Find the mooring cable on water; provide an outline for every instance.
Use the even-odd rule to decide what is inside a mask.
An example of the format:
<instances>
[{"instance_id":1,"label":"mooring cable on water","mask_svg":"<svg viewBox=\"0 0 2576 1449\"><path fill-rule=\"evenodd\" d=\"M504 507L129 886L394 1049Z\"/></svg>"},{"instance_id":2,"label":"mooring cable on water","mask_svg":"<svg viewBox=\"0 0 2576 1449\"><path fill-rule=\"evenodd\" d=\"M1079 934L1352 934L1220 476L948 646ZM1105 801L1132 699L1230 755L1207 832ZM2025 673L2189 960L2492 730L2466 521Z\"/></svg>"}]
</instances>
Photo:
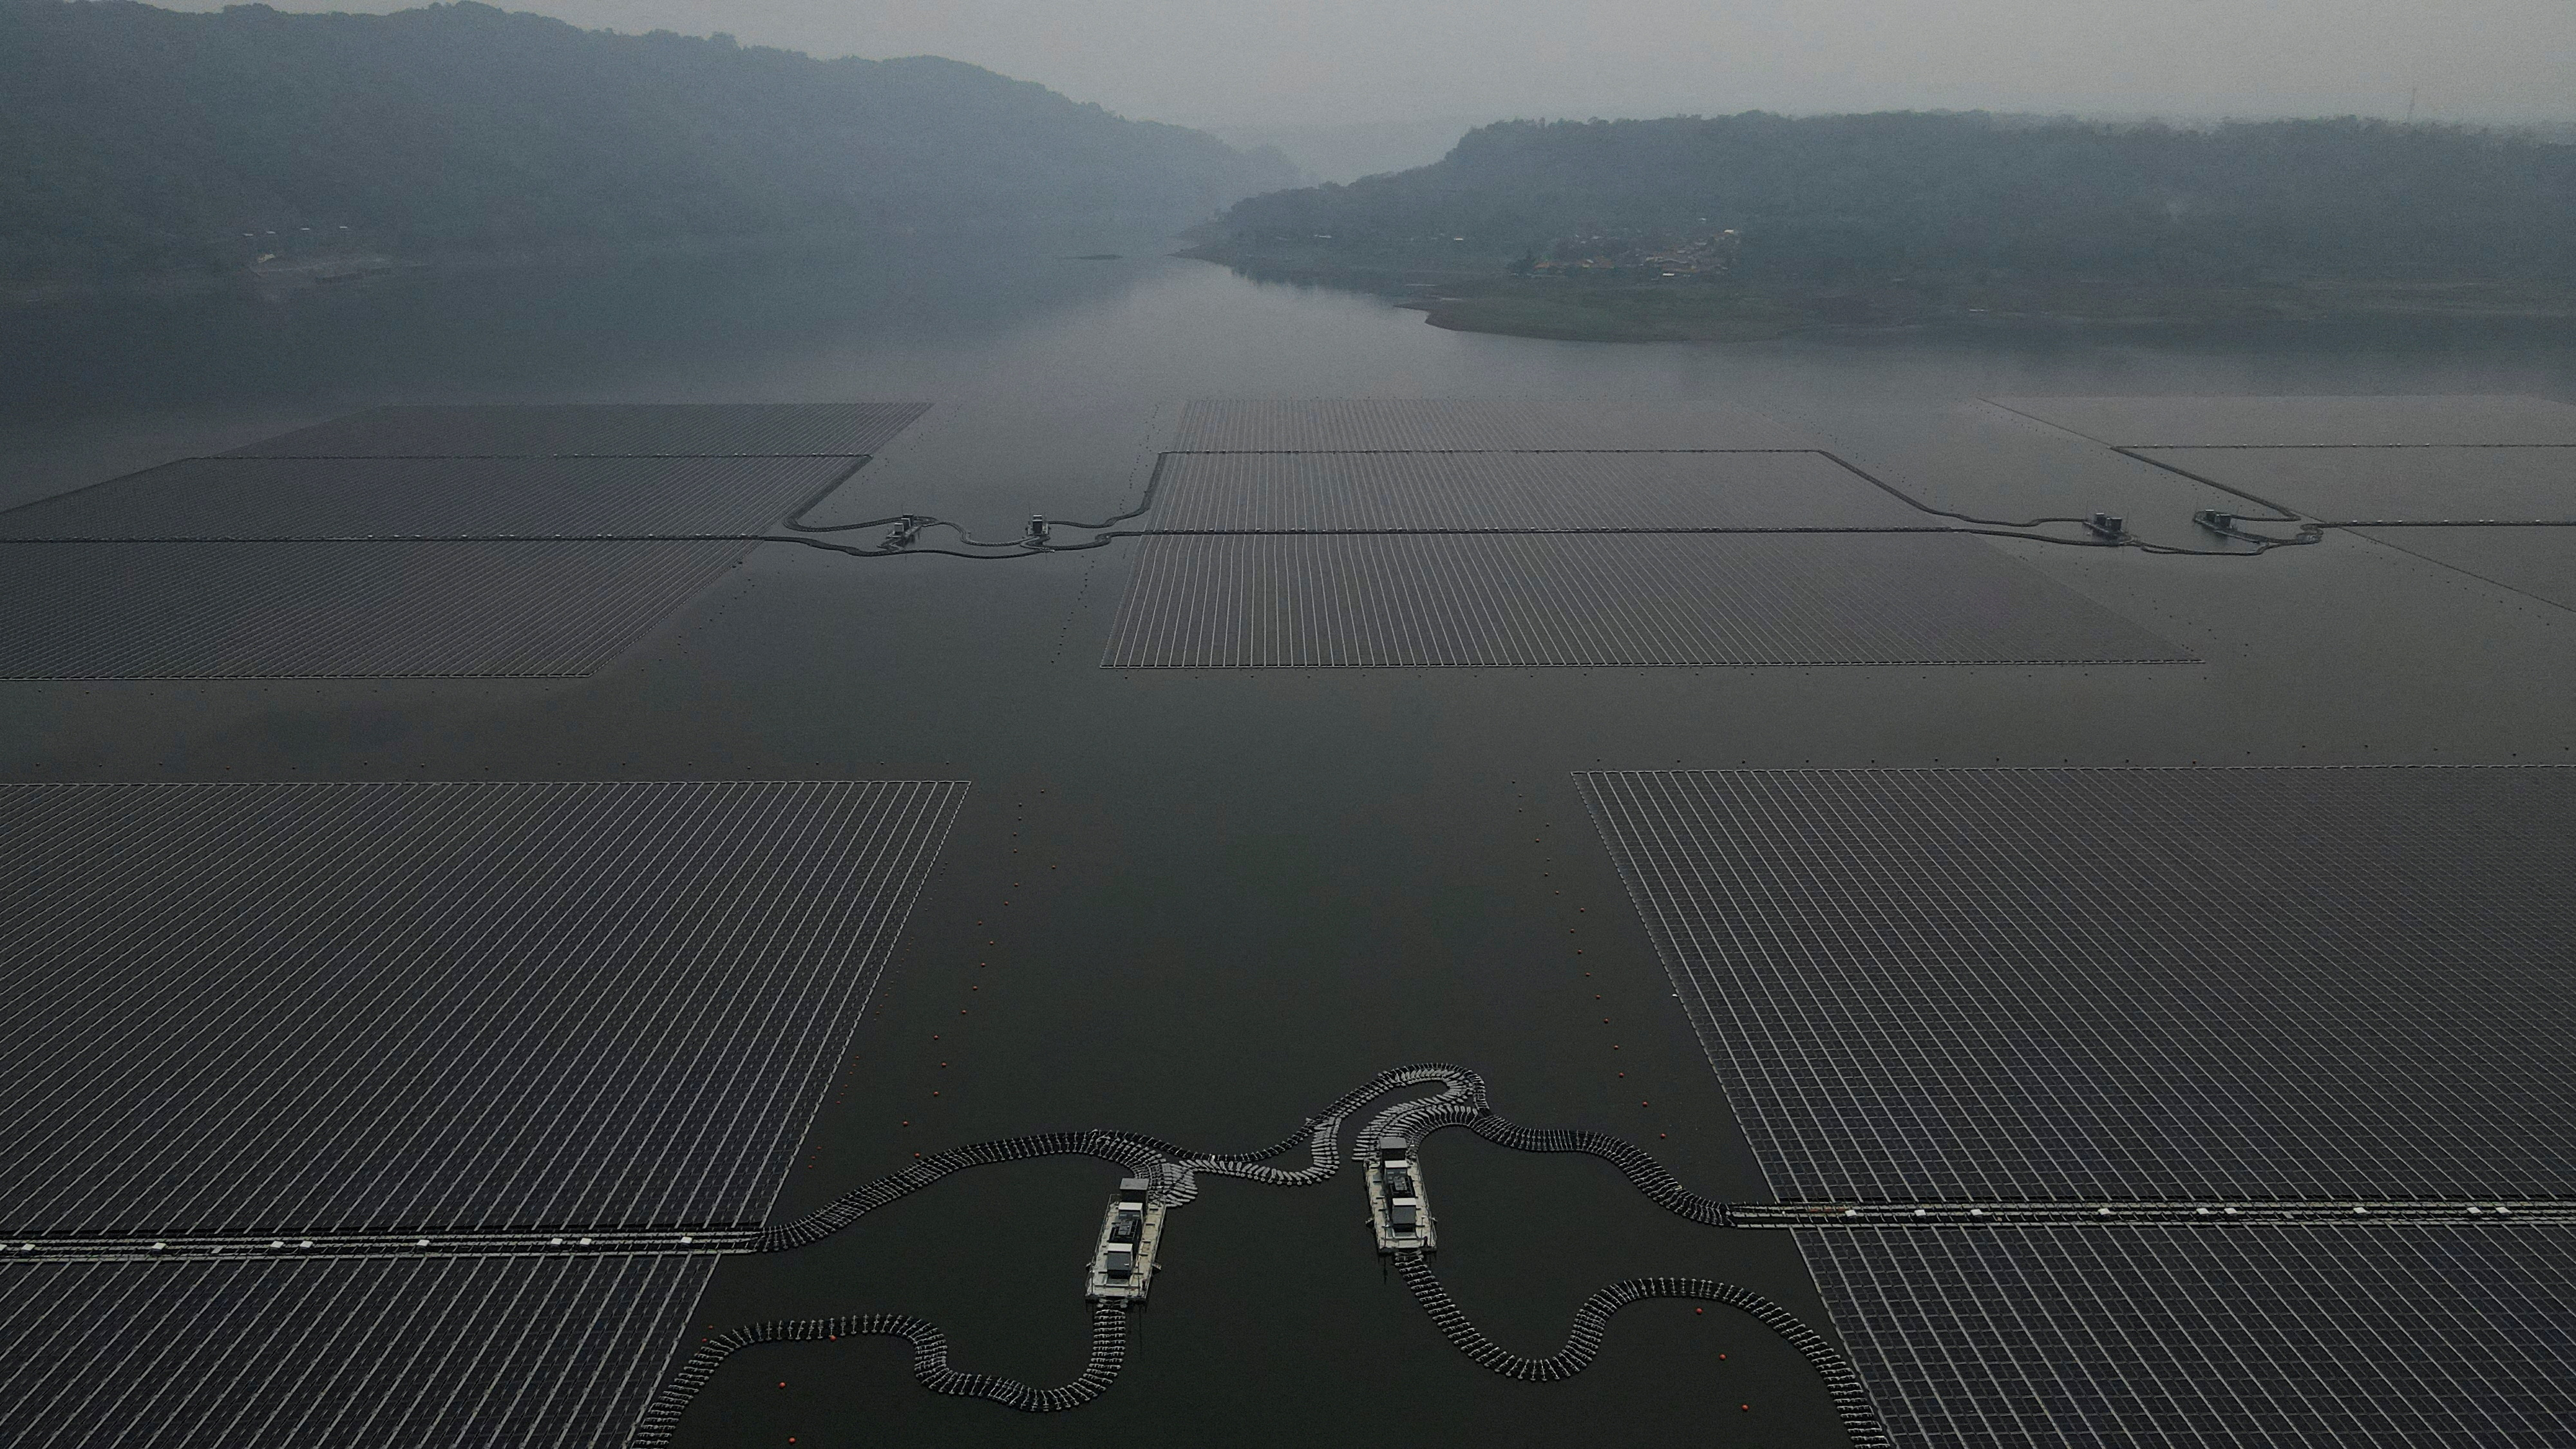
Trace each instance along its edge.
<instances>
[{"instance_id":1,"label":"mooring cable on water","mask_svg":"<svg viewBox=\"0 0 2576 1449\"><path fill-rule=\"evenodd\" d=\"M1392 1254L1399 1276L1448 1341L1479 1366L1502 1377L1524 1382L1558 1382L1581 1373L1599 1354L1610 1318L1627 1305L1653 1300L1685 1300L1715 1303L1746 1313L1796 1348L1825 1382L1850 1441L1858 1449L1875 1449L1888 1443L1857 1374L1829 1340L1773 1300L1742 1287L1716 1280L1669 1276L1621 1280L1591 1294L1576 1308L1564 1348L1544 1359L1520 1356L1481 1333L1453 1300L1421 1251L1406 1249Z\"/></svg>"},{"instance_id":2,"label":"mooring cable on water","mask_svg":"<svg viewBox=\"0 0 2576 1449\"><path fill-rule=\"evenodd\" d=\"M1093 1304L1089 1358L1081 1374L1063 1387L1039 1389L1008 1377L959 1371L949 1365L946 1335L933 1324L911 1315L881 1313L767 1322L735 1328L703 1341L647 1407L629 1441L630 1449L661 1449L669 1444L688 1405L735 1350L761 1343L836 1341L845 1337L891 1336L905 1339L912 1347L912 1373L921 1386L937 1394L986 1399L1026 1413L1058 1412L1086 1405L1106 1391L1124 1366L1127 1305L1119 1301Z\"/></svg>"},{"instance_id":3,"label":"mooring cable on water","mask_svg":"<svg viewBox=\"0 0 2576 1449\"><path fill-rule=\"evenodd\" d=\"M871 549L824 545L857 557L889 557L910 553L998 560L1096 549L1123 538L1236 536L1603 535L1647 534L1694 535L1845 533L1951 533L2092 548L2134 547L2157 556L2258 557L2277 547L2322 543L2321 528L2277 504L2122 448L2113 451L2269 508L2275 516L2252 521L2303 524L2298 537L2284 538L2226 529L2215 530L2251 549L2199 549L2147 542L2121 531L2105 536L2072 537L2037 531L2054 524L2093 528L2098 520L2078 515L2050 515L2024 519L2000 519L1939 507L1878 476L1830 449L1758 449L1762 452L1795 452L1820 457L1907 507L1948 524L1913 528L1856 526L1456 527L1119 529L1115 526L1147 515L1156 504L1170 459L1195 455L1178 449L1157 454L1138 503L1099 521L1049 520L1017 540L975 539L961 523L913 512L850 523L815 525L802 521L840 486L838 480L784 521L783 527L802 535L896 527L907 540L935 527L955 533L960 546L994 551L978 554L906 543ZM1045 531L1057 528L1089 532L1095 536L1076 542L1055 542ZM1744 450L1676 449L1651 451L1687 455L1740 452ZM1548 453L1560 450L1475 450Z\"/></svg>"},{"instance_id":4,"label":"mooring cable on water","mask_svg":"<svg viewBox=\"0 0 2576 1449\"><path fill-rule=\"evenodd\" d=\"M1401 1136L1412 1150L1437 1131L1462 1126L1499 1146L1528 1152L1588 1154L1610 1162L1643 1196L1692 1222L1720 1227L1729 1221L1725 1203L1691 1192L1651 1154L1619 1137L1578 1129L1547 1131L1523 1127L1493 1113L1481 1075L1447 1063L1417 1063L1382 1071L1305 1120L1296 1131L1270 1146L1246 1153L1197 1152L1149 1135L1105 1129L1044 1133L973 1144L927 1156L784 1225L729 1240L731 1252L778 1252L807 1247L848 1229L869 1214L966 1169L1051 1156L1099 1157L1149 1181L1149 1200L1166 1208L1194 1200L1199 1175L1225 1176L1272 1186L1306 1186L1327 1181L1384 1137ZM1056 1412L1081 1406L1105 1392L1124 1364L1127 1299L1093 1303L1091 1357L1082 1374L1065 1387L1041 1390L1009 1378L958 1371L948 1364L946 1337L924 1318L888 1313L773 1321L733 1329L704 1340L654 1397L631 1440L633 1449L664 1449L690 1404L733 1352L760 1343L894 1335L912 1343L914 1377L935 1393L988 1399L1028 1413ZM1854 1444L1873 1449L1885 1443L1856 1374L1831 1341L1778 1304L1748 1289L1705 1278L1663 1277L1623 1280L1586 1298L1565 1348L1546 1359L1523 1359L1485 1338L1457 1307L1418 1250L1400 1250L1391 1255L1411 1292L1451 1344L1496 1374L1529 1381L1554 1381L1575 1376L1598 1355L1608 1318L1629 1304L1656 1298L1689 1298L1741 1309L1796 1347L1821 1374ZM1346 1153L1341 1138L1350 1116L1370 1103L1433 1082L1439 1092L1400 1099L1367 1121ZM1270 1165L1302 1147L1308 1160L1297 1168Z\"/></svg>"},{"instance_id":5,"label":"mooring cable on water","mask_svg":"<svg viewBox=\"0 0 2576 1449\"><path fill-rule=\"evenodd\" d=\"M1827 449L1774 449L1818 456L1917 512L1946 522L1916 526L1782 525L1512 527L1118 528L1153 511L1161 494L1166 463L1189 452L1159 453L1136 504L1097 521L1032 518L1029 532L1010 540L977 539L960 523L932 515L908 512L843 523L814 524L804 521L860 471L855 463L780 521L778 532L274 535L248 536L65 536L0 540L36 543L463 543L688 542L789 543L856 558L927 556L996 561L1099 549L1121 539L1165 537L1660 536L1958 534L2085 548L2134 548L2161 556L2258 557L2278 547L2322 542L2322 529L2354 525L2307 522L2274 503L2152 458L2123 454L2271 509L2280 516L2253 521L2301 523L2299 537L2283 538L2202 524L2249 549L2198 549L2148 542L2117 528L2101 534L2102 519L2070 515L2001 520L1932 505ZM885 542L872 548L819 536L883 528L891 530ZM920 536L935 529L955 534L955 547L921 544ZM2036 531L2058 523L2098 530L2083 537ZM1088 538L1061 542L1052 536L1057 528L1091 534ZM1682 455L1744 450L1676 449Z\"/></svg>"}]
</instances>

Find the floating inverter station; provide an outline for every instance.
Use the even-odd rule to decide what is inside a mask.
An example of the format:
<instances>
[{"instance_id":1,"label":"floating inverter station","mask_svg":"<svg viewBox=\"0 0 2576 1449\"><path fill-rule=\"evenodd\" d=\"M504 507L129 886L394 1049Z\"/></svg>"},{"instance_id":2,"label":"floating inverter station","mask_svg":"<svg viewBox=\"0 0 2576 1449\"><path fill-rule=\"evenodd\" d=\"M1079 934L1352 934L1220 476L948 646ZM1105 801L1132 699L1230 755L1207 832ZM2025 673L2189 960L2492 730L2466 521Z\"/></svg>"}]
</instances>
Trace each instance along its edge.
<instances>
[{"instance_id":1,"label":"floating inverter station","mask_svg":"<svg viewBox=\"0 0 2576 1449\"><path fill-rule=\"evenodd\" d=\"M1428 1252L1437 1248L1434 1226L1423 1189L1419 1165L1406 1138L1397 1134L1380 1137L1366 1173L1372 1224L1380 1254L1404 1250Z\"/></svg>"},{"instance_id":2,"label":"floating inverter station","mask_svg":"<svg viewBox=\"0 0 2576 1449\"><path fill-rule=\"evenodd\" d=\"M1141 1303L1147 1294L1167 1210L1164 1205L1151 1201L1150 1180L1140 1177L1123 1178L1104 1220L1086 1287L1086 1298L1093 1302L1126 1300Z\"/></svg>"}]
</instances>

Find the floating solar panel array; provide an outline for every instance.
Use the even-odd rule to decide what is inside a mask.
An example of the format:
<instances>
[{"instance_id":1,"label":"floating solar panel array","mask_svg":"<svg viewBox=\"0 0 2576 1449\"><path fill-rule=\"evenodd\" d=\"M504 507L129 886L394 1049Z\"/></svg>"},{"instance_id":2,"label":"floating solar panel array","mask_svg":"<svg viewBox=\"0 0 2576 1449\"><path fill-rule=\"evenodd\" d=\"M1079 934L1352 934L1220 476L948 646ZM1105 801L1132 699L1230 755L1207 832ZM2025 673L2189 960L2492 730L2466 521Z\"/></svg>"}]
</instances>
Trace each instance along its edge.
<instances>
[{"instance_id":1,"label":"floating solar panel array","mask_svg":"<svg viewBox=\"0 0 2576 1449\"><path fill-rule=\"evenodd\" d=\"M1582 777L1597 820L1780 1198L1792 1200L2525 1197L2576 1196L2576 814L2576 769L1620 771Z\"/></svg>"},{"instance_id":2,"label":"floating solar panel array","mask_svg":"<svg viewBox=\"0 0 2576 1449\"><path fill-rule=\"evenodd\" d=\"M1171 449L1181 452L1320 451L1795 449L1815 447L1813 439L1753 408L1712 402L1623 403L1546 400L1193 400L1185 409Z\"/></svg>"},{"instance_id":3,"label":"floating solar panel array","mask_svg":"<svg viewBox=\"0 0 2576 1449\"><path fill-rule=\"evenodd\" d=\"M183 460L0 514L0 539L212 540L678 536L751 533L770 527L846 479L859 466L857 458L403 458L331 459L226 457Z\"/></svg>"},{"instance_id":4,"label":"floating solar panel array","mask_svg":"<svg viewBox=\"0 0 2576 1449\"><path fill-rule=\"evenodd\" d=\"M1800 1232L1806 1257L1893 1442L1909 1449L2052 1449L2064 1445L2447 1445L2550 1449L2576 1441L2576 1230L2502 1226L1862 1229Z\"/></svg>"},{"instance_id":5,"label":"floating solar panel array","mask_svg":"<svg viewBox=\"0 0 2576 1449\"><path fill-rule=\"evenodd\" d=\"M0 543L0 679L419 677L566 677L591 673L740 561L745 545L729 543L544 542L294 543Z\"/></svg>"},{"instance_id":6,"label":"floating solar panel array","mask_svg":"<svg viewBox=\"0 0 2576 1449\"><path fill-rule=\"evenodd\" d=\"M2518 395L2451 397L2113 398L2011 398L1998 404L2123 447L2138 458L2310 518L2351 528L2389 549L2563 608L2576 606L2576 406Z\"/></svg>"},{"instance_id":7,"label":"floating solar panel array","mask_svg":"<svg viewBox=\"0 0 2576 1449\"><path fill-rule=\"evenodd\" d=\"M0 1169L0 1233L68 1235L756 1223L763 1215L964 792L961 784L741 783L0 786L0 957L12 961L12 1017L0 1029L12 1147Z\"/></svg>"},{"instance_id":8,"label":"floating solar panel array","mask_svg":"<svg viewBox=\"0 0 2576 1449\"><path fill-rule=\"evenodd\" d=\"M1903 1211L1796 1233L1893 1441L1906 1446L2369 1444L2558 1445L2576 1441L2576 1231L2518 1223L2497 1199L2576 1199L2576 769L2533 768L1761 770L1584 773L1585 797L1776 1194L1833 1223L1833 1204L1995 1204L1994 1226L1883 1226ZM2190 1225L2068 1224L2086 1204L2167 1203ZM2337 1202L2297 1223L2230 1223L2231 1203ZM2405 1201L2460 1204L2451 1222L2374 1223L2372 1213ZM2046 1204L2056 1224L2010 1220L2014 1204Z\"/></svg>"},{"instance_id":9,"label":"floating solar panel array","mask_svg":"<svg viewBox=\"0 0 2576 1449\"><path fill-rule=\"evenodd\" d=\"M2176 448L2141 450L2140 455L2319 520L2347 523L2576 523L2576 445L2457 447Z\"/></svg>"},{"instance_id":10,"label":"floating solar panel array","mask_svg":"<svg viewBox=\"0 0 2576 1449\"><path fill-rule=\"evenodd\" d=\"M0 677L60 679L581 675L591 672L746 555L755 537L829 492L925 406L908 403L835 405L384 408L214 458L190 459L0 513Z\"/></svg>"},{"instance_id":11,"label":"floating solar panel array","mask_svg":"<svg viewBox=\"0 0 2576 1449\"><path fill-rule=\"evenodd\" d=\"M2186 447L2394 447L2472 445L2576 445L2576 406L2537 397L2509 395L2411 396L2156 397L1998 397L1995 404L2114 446L2137 448Z\"/></svg>"},{"instance_id":12,"label":"floating solar panel array","mask_svg":"<svg viewBox=\"0 0 2576 1449\"><path fill-rule=\"evenodd\" d=\"M527 1227L585 1234L761 1222L965 792L947 783L0 785L0 958L11 962L12 1013L0 1036L11 1136L0 1191L0 1444L294 1444L620 1446L665 1370L711 1267L702 1250L561 1256L406 1256L411 1235ZM99 1261L8 1261L21 1245L68 1236L127 1240ZM306 1233L378 1233L366 1256L298 1256ZM247 1240L153 1261L161 1237Z\"/></svg>"},{"instance_id":13,"label":"floating solar panel array","mask_svg":"<svg viewBox=\"0 0 2576 1449\"><path fill-rule=\"evenodd\" d=\"M1971 538L1919 534L1787 535L1761 533L1664 535L1557 534L1161 537L1146 539L1103 663L1114 668L1359 666L2185 662L2182 651Z\"/></svg>"},{"instance_id":14,"label":"floating solar panel array","mask_svg":"<svg viewBox=\"0 0 2576 1449\"><path fill-rule=\"evenodd\" d=\"M2189 662L2188 653L2086 600L1833 459L1808 436L1750 409L1716 403L1193 402L1158 470L1155 506L1102 665L1117 668Z\"/></svg>"},{"instance_id":15,"label":"floating solar panel array","mask_svg":"<svg viewBox=\"0 0 2576 1449\"><path fill-rule=\"evenodd\" d=\"M122 1444L218 1449L255 1445L512 1446L516 1449L621 1449L673 1354L712 1267L709 1258L397 1259L0 1265L0 1442L23 1449Z\"/></svg>"},{"instance_id":16,"label":"floating solar panel array","mask_svg":"<svg viewBox=\"0 0 2576 1449\"><path fill-rule=\"evenodd\" d=\"M1150 525L1156 531L1231 530L1275 532L1330 530L1548 530L1760 528L1910 528L1942 523L1815 451L1778 452L1440 453L1436 452L1177 454L1164 458Z\"/></svg>"},{"instance_id":17,"label":"floating solar panel array","mask_svg":"<svg viewBox=\"0 0 2576 1449\"><path fill-rule=\"evenodd\" d=\"M2576 527L2416 527L2355 530L2363 536L2389 548L2567 610L2576 611Z\"/></svg>"},{"instance_id":18,"label":"floating solar panel array","mask_svg":"<svg viewBox=\"0 0 2576 1449\"><path fill-rule=\"evenodd\" d=\"M370 410L235 449L237 457L694 457L860 456L874 453L929 409L922 401L835 404L538 405L389 406Z\"/></svg>"}]
</instances>

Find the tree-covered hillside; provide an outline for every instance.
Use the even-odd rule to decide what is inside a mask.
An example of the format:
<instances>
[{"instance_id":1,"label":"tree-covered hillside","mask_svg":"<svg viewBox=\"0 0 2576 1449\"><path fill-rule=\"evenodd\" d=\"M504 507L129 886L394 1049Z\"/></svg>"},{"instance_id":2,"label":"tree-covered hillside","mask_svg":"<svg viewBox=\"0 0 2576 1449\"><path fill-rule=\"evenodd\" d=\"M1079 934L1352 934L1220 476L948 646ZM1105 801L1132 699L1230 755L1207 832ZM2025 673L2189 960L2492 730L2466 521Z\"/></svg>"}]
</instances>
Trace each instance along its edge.
<instances>
[{"instance_id":1,"label":"tree-covered hillside","mask_svg":"<svg viewBox=\"0 0 2576 1449\"><path fill-rule=\"evenodd\" d=\"M1414 171L1256 197L1235 205L1217 228L1219 252L1235 258L1295 256L1318 268L1338 258L1356 267L1550 257L1596 244L1647 248L1735 231L1725 248L1735 279L1827 284L1926 273L1988 281L2047 278L2244 285L2307 279L2576 281L2576 145L2458 128L2341 120L2240 123L2188 129L1956 114L1903 113L1796 118L1751 113L1719 118L1500 124L1473 131L1443 161Z\"/></svg>"},{"instance_id":2,"label":"tree-covered hillside","mask_svg":"<svg viewBox=\"0 0 2576 1449\"><path fill-rule=\"evenodd\" d=\"M0 0L0 277L83 276L241 265L268 236L349 235L386 249L475 249L753 235L802 229L963 229L1099 218L1187 224L1239 197L1295 178L1281 157L1242 155L1199 131L1124 119L1033 85L939 58L819 61L800 54L669 35L621 36L466 2L380 16L282 14L257 4L192 15L116 0Z\"/></svg>"}]
</instances>

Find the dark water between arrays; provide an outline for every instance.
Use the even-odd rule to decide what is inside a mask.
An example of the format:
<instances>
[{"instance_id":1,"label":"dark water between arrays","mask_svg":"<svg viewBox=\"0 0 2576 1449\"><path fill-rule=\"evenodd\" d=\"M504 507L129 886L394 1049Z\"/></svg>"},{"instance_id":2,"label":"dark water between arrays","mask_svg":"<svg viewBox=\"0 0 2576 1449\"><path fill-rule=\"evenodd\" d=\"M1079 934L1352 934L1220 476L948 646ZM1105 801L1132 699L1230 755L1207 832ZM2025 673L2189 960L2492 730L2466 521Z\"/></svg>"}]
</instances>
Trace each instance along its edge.
<instances>
[{"instance_id":1,"label":"dark water between arrays","mask_svg":"<svg viewBox=\"0 0 2576 1449\"><path fill-rule=\"evenodd\" d=\"M779 1208L791 1215L941 1146L1049 1129L1113 1125L1220 1151L1264 1145L1381 1067L1436 1058L1482 1070L1500 1110L1531 1126L1588 1125L1642 1140L1699 1191L1744 1200L1767 1195L1568 775L1581 767L2561 760L2575 741L2566 626L2342 539L2252 562L2028 551L2035 568L2196 652L2202 665L2025 668L1104 671L1097 663L1133 559L1122 548L1007 562L856 560L773 546L591 679L5 685L0 768L6 779L967 778L975 788ZM1930 489L2118 505L2185 533L2188 509L1957 423L1956 404L1993 394L2511 392L2576 399L2576 342L2559 329L2433 325L2160 332L2074 327L1820 338L1726 347L1563 344L1445 333L1372 299L1250 283L1125 238L1085 237L986 252L810 262L769 259L413 277L285 298L109 303L14 312L0 419L0 504L385 402L932 400L936 405L823 510L855 519L909 508L1007 537L1032 513L1095 517L1126 506L1189 396L1451 396L1733 400L1834 429ZM1117 1388L1083 1411L1039 1418L917 1391L893 1340L764 1348L736 1359L686 1423L687 1444L1470 1444L1839 1442L1824 1394L1794 1355L1751 1323L1670 1303L1629 1309L1593 1370L1560 1386L1503 1383L1453 1353L1370 1253L1355 1178L1293 1191L1214 1181L1171 1222L1164 1262ZM721 1267L699 1322L891 1310L941 1322L959 1366L1057 1384L1084 1361L1080 1272L1114 1169L1065 1159L978 1171L922 1193L819 1248ZM1449 1287L1488 1332L1527 1353L1552 1352L1582 1296L1616 1277L1683 1272L1744 1282L1827 1324L1788 1236L1696 1228L1656 1211L1599 1162L1513 1155L1450 1132L1427 1154ZM2557 667L2489 668L2504 649Z\"/></svg>"}]
</instances>

